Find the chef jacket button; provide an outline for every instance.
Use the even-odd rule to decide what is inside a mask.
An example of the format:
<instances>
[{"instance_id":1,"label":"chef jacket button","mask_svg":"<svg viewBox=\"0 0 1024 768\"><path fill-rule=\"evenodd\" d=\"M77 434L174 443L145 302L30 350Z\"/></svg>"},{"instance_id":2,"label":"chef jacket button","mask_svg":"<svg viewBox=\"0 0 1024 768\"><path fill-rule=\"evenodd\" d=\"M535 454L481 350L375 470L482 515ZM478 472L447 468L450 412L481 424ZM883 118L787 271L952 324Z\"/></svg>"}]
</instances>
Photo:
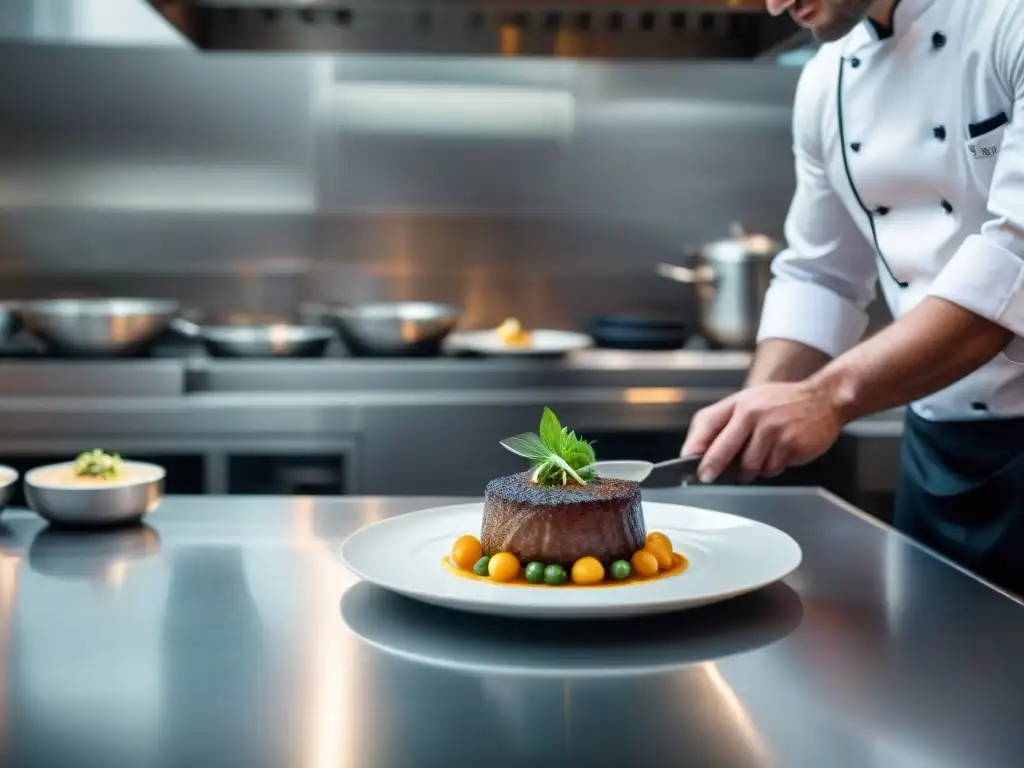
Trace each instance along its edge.
<instances>
[{"instance_id":1,"label":"chef jacket button","mask_svg":"<svg viewBox=\"0 0 1024 768\"><path fill-rule=\"evenodd\" d=\"M977 401L971 403L971 408L976 411L987 412L989 409L987 404L983 402Z\"/></svg>"},{"instance_id":2,"label":"chef jacket button","mask_svg":"<svg viewBox=\"0 0 1024 768\"><path fill-rule=\"evenodd\" d=\"M860 67L861 62L860 58L855 57L851 57L850 62L851 67L855 69Z\"/></svg>"},{"instance_id":3,"label":"chef jacket button","mask_svg":"<svg viewBox=\"0 0 1024 768\"><path fill-rule=\"evenodd\" d=\"M953 207L951 203L947 200L943 200L941 204L946 213L949 214L953 212Z\"/></svg>"},{"instance_id":4,"label":"chef jacket button","mask_svg":"<svg viewBox=\"0 0 1024 768\"><path fill-rule=\"evenodd\" d=\"M874 210L877 215L883 216L889 213L891 209L886 206L879 206Z\"/></svg>"},{"instance_id":5,"label":"chef jacket button","mask_svg":"<svg viewBox=\"0 0 1024 768\"><path fill-rule=\"evenodd\" d=\"M938 49L942 48L946 45L947 39L945 35L942 32L936 31L932 36L931 40L933 48Z\"/></svg>"},{"instance_id":6,"label":"chef jacket button","mask_svg":"<svg viewBox=\"0 0 1024 768\"><path fill-rule=\"evenodd\" d=\"M861 148L861 143L859 142L855 142L851 143L850 148L855 152L859 152Z\"/></svg>"},{"instance_id":7,"label":"chef jacket button","mask_svg":"<svg viewBox=\"0 0 1024 768\"><path fill-rule=\"evenodd\" d=\"M944 126L939 125L933 128L933 133L934 137L940 141L944 141L946 137L947 133Z\"/></svg>"}]
</instances>

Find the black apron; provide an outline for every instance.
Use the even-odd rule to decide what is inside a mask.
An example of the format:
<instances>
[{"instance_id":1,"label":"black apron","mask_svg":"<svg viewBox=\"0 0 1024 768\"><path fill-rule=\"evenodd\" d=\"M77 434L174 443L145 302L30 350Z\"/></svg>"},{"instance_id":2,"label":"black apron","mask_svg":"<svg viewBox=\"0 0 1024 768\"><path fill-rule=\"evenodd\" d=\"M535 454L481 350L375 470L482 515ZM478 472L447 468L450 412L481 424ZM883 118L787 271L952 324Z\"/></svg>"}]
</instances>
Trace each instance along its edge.
<instances>
[{"instance_id":1,"label":"black apron","mask_svg":"<svg viewBox=\"0 0 1024 768\"><path fill-rule=\"evenodd\" d=\"M901 450L900 481L896 496L894 522L898 529L984 578L1018 595L1024 596L1024 419L941 422L927 421L908 407Z\"/></svg>"}]
</instances>

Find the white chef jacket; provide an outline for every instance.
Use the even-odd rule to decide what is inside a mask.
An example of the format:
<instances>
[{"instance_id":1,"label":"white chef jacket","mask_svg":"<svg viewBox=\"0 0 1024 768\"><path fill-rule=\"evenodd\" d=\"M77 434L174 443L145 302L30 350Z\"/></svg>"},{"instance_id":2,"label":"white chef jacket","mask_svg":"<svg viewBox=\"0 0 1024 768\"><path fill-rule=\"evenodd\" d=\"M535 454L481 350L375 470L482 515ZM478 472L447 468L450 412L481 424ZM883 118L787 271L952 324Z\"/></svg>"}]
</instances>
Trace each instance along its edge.
<instances>
[{"instance_id":1,"label":"white chef jacket","mask_svg":"<svg viewBox=\"0 0 1024 768\"><path fill-rule=\"evenodd\" d=\"M1024 417L1024 0L900 0L890 30L882 30L866 20L842 40L822 46L800 76L794 112L794 149L798 184L785 225L788 248L775 259L758 337L794 339L835 357L859 342L868 324L866 311L880 283L890 310L897 319L928 295L941 297L1012 330L1017 337L997 358L953 385L911 405L919 415L932 420Z\"/></svg>"}]
</instances>

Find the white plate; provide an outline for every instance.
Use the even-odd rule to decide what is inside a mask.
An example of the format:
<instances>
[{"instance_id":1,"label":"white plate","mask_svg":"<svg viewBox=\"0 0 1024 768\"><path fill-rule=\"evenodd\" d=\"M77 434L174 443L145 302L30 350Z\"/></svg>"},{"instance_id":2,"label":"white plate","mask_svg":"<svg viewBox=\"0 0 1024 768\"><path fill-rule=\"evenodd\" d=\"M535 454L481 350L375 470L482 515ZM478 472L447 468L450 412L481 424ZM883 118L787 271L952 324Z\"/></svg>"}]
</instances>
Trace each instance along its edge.
<instances>
[{"instance_id":1,"label":"white plate","mask_svg":"<svg viewBox=\"0 0 1024 768\"><path fill-rule=\"evenodd\" d=\"M798 567L803 553L790 536L768 525L737 516L689 506L643 502L646 529L662 531L671 539L674 549L688 557L691 566L680 575L612 588L586 589L527 588L488 583L459 577L445 570L441 563L456 539L467 532L479 536L483 504L478 502L420 511L392 518L362 529L348 537L341 547L341 557L347 568L361 578L383 588L431 604L482 614L555 619L628 617L688 609L747 593L782 579Z\"/></svg>"},{"instance_id":2,"label":"white plate","mask_svg":"<svg viewBox=\"0 0 1024 768\"><path fill-rule=\"evenodd\" d=\"M593 339L588 335L568 331L537 329L531 331L531 344L522 346L505 344L494 330L476 331L452 334L446 340L446 346L449 351L487 355L518 356L560 355L577 350L588 348L593 345Z\"/></svg>"}]
</instances>

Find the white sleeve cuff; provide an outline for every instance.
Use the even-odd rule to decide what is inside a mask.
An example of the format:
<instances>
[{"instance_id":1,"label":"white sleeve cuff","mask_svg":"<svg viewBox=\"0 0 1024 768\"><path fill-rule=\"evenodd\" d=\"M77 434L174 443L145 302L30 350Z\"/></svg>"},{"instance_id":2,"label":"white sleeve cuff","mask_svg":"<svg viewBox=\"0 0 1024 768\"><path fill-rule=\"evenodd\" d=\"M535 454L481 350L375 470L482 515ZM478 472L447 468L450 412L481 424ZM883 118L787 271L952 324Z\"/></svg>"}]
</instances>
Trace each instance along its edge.
<instances>
[{"instance_id":1,"label":"white sleeve cuff","mask_svg":"<svg viewBox=\"0 0 1024 768\"><path fill-rule=\"evenodd\" d=\"M859 342L868 325L868 315L854 304L836 293L818 284L806 281L786 280L776 278L770 285L765 297L758 335L758 342L768 339L786 339L802 343L833 357L840 355Z\"/></svg>"},{"instance_id":2,"label":"white sleeve cuff","mask_svg":"<svg viewBox=\"0 0 1024 768\"><path fill-rule=\"evenodd\" d=\"M982 235L972 235L966 239L960 248L939 274L931 287L930 294L956 304L976 314L999 324L1011 331L1019 337L1024 336L1024 260Z\"/></svg>"}]
</instances>

